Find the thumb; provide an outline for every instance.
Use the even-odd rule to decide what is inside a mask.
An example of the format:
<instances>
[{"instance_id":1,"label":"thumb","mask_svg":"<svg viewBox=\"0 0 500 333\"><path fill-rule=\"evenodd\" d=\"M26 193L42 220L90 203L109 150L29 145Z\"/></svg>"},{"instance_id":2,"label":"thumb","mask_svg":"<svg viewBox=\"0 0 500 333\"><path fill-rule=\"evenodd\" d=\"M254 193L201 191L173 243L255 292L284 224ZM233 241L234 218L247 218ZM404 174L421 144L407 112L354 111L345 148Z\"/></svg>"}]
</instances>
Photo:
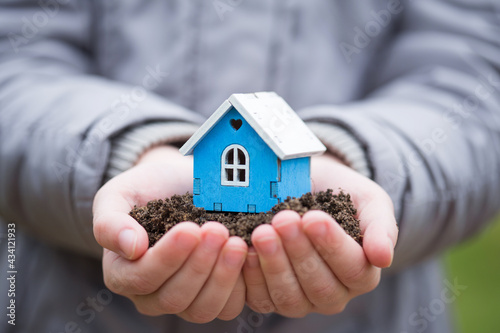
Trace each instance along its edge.
<instances>
[{"instance_id":1,"label":"thumb","mask_svg":"<svg viewBox=\"0 0 500 333\"><path fill-rule=\"evenodd\" d=\"M371 264L378 267L382 268L386 268L391 266L393 260L395 243L391 236L389 236L387 230L383 228L385 227L374 224L371 224L366 230L364 235L363 242L363 247L366 255Z\"/></svg>"},{"instance_id":2,"label":"thumb","mask_svg":"<svg viewBox=\"0 0 500 333\"><path fill-rule=\"evenodd\" d=\"M363 244L363 248L370 263L375 266L382 268L389 267L392 263L394 255L394 249L397 241L398 233L398 227L393 213L392 204L384 204L384 202L379 200L374 200L363 211L364 216L359 218L364 220L366 227L364 231Z\"/></svg>"},{"instance_id":3,"label":"thumb","mask_svg":"<svg viewBox=\"0 0 500 333\"><path fill-rule=\"evenodd\" d=\"M99 244L103 247L112 251L127 259L132 260L138 259L147 251L149 243L147 232L135 219L128 215L128 212L131 208L127 201L109 188L105 186L99 191L94 200L94 211L93 228L94 236Z\"/></svg>"},{"instance_id":4,"label":"thumb","mask_svg":"<svg viewBox=\"0 0 500 333\"><path fill-rule=\"evenodd\" d=\"M126 214L122 213L109 213L105 215L95 216L93 229L96 240L102 247L110 250L129 260L134 260L139 258L147 251L149 242L147 234L143 227L138 224L133 218Z\"/></svg>"}]
</instances>

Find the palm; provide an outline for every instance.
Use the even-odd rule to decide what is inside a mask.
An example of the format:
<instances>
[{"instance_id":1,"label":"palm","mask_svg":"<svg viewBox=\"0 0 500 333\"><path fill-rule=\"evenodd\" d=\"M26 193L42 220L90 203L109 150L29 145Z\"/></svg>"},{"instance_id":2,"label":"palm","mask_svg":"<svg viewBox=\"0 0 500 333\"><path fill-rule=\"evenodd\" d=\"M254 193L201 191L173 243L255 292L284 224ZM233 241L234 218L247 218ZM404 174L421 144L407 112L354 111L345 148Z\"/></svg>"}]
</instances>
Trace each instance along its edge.
<instances>
[{"instance_id":1,"label":"palm","mask_svg":"<svg viewBox=\"0 0 500 333\"><path fill-rule=\"evenodd\" d=\"M394 216L392 201L385 191L377 184L351 169L342 164L332 162L330 158L326 157L322 157L312 161L312 176L313 190L317 192L326 190L330 188L337 192L341 189L350 194L354 205L357 210L357 217L360 221L360 226L364 239L365 251L371 263L377 266L384 267L388 266L392 258L392 249L394 248L397 237L397 233L396 222ZM386 243L390 240L389 244Z\"/></svg>"},{"instance_id":2,"label":"palm","mask_svg":"<svg viewBox=\"0 0 500 333\"><path fill-rule=\"evenodd\" d=\"M192 191L192 163L190 157L180 161L168 161L157 163L143 163L118 176L112 180L110 185L115 186L116 200L120 200L127 203L130 210L135 205L145 205L149 200L162 199L169 197L175 194L182 194Z\"/></svg>"}]
</instances>

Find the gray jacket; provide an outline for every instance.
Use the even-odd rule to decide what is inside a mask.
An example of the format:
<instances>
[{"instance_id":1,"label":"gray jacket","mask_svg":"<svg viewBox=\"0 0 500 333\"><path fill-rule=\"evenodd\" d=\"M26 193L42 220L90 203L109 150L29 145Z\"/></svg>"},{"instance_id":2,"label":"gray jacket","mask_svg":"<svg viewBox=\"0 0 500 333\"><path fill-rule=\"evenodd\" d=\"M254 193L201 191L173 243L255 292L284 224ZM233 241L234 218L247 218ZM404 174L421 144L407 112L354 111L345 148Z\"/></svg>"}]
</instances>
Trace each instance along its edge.
<instances>
[{"instance_id":1,"label":"gray jacket","mask_svg":"<svg viewBox=\"0 0 500 333\"><path fill-rule=\"evenodd\" d=\"M346 1L194 0L148 1L4 0L0 2L0 217L5 232L9 223L16 224L15 297L7 296L12 280L0 279L0 332L444 332L451 331L446 309L465 289L458 280L442 278L437 254L478 231L499 209L500 190L500 2L495 0L411 1ZM343 156L355 169L373 178L392 196L401 232L393 267L386 271L377 290L353 300L342 314L333 316L310 315L302 320L256 314L247 309L231 322L216 321L205 325L190 324L174 316L150 318L138 314L129 300L109 292L103 284L99 258L102 251L93 239L91 207L94 194L106 179L128 168L145 148L161 142L179 143L187 138L232 92L276 91L304 118L332 152ZM3 234L0 259L1 272L8 271L7 233ZM15 298L16 326L9 325L3 312Z\"/></svg>"}]
</instances>

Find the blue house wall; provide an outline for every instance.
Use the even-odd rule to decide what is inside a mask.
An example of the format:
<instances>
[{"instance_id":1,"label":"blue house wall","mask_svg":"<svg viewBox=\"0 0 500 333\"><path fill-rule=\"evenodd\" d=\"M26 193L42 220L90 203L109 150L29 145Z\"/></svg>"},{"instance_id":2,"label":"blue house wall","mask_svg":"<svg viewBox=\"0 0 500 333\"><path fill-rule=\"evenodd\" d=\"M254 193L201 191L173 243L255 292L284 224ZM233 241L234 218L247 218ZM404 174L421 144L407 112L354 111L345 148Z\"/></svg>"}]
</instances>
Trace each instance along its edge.
<instances>
[{"instance_id":1,"label":"blue house wall","mask_svg":"<svg viewBox=\"0 0 500 333\"><path fill-rule=\"evenodd\" d=\"M276 155L258 135L255 131L233 107L197 145L194 150L194 195L193 199L195 206L204 208L208 210L214 210L214 204L221 204L223 211L247 212L250 205L255 205L256 212L267 211L279 201L275 198L271 198L270 181L277 181L278 172L277 159ZM221 186L221 159L224 149L231 144L239 144L247 150L249 157L249 187ZM231 125L230 119L241 120L243 125L236 131ZM199 178L199 195L196 194L197 180Z\"/></svg>"},{"instance_id":2,"label":"blue house wall","mask_svg":"<svg viewBox=\"0 0 500 333\"><path fill-rule=\"evenodd\" d=\"M281 181L278 186L278 194L282 201L288 197L286 196L295 197L299 197L306 193L311 191L310 170L310 157L303 157L305 158L300 158L281 161Z\"/></svg>"},{"instance_id":3,"label":"blue house wall","mask_svg":"<svg viewBox=\"0 0 500 333\"><path fill-rule=\"evenodd\" d=\"M310 191L310 157L280 161L276 155L237 111L233 107L206 135L197 145L194 149L194 169L193 200L194 205L211 211L216 210L239 212L266 212L287 196L299 196ZM221 185L221 160L224 149L233 143L243 146L247 150L249 157L249 186L247 187ZM237 130L231 126L231 120L242 120L241 127Z\"/></svg>"}]
</instances>

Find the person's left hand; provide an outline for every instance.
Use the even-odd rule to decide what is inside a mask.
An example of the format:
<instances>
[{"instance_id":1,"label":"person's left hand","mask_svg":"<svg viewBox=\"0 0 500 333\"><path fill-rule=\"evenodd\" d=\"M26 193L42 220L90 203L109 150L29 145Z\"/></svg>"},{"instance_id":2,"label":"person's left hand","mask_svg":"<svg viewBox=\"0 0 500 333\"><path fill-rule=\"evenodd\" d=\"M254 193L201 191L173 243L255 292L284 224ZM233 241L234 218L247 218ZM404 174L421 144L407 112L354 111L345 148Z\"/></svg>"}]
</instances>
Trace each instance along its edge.
<instances>
[{"instance_id":1,"label":"person's left hand","mask_svg":"<svg viewBox=\"0 0 500 333\"><path fill-rule=\"evenodd\" d=\"M380 282L381 268L390 266L398 232L394 215L392 202L386 192L374 182L342 164L331 156L312 157L312 173L313 189L317 191L341 188L349 193L358 211L357 215L363 236L363 248L347 234L329 214L319 211L308 211L302 218L294 211L282 211L273 218L272 225L261 225L253 232L252 239L253 246L249 251L243 270L247 291L247 303L254 311L262 313L275 312L288 317L302 317L312 312L324 314L335 314L341 312L352 298L373 290Z\"/></svg>"}]
</instances>

